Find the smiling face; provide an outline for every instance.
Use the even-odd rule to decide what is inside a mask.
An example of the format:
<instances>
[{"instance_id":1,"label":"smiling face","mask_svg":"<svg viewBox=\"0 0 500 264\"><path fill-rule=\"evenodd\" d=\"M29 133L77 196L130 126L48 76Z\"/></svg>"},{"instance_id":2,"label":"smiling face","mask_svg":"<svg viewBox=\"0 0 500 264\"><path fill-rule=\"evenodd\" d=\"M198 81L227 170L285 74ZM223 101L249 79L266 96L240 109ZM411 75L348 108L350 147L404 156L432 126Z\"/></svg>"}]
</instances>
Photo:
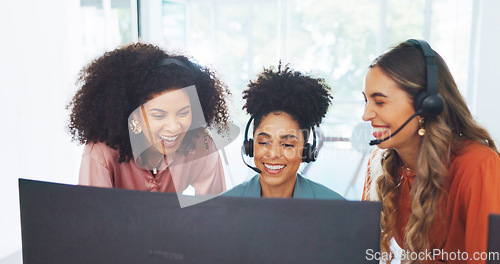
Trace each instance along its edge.
<instances>
[{"instance_id":1,"label":"smiling face","mask_svg":"<svg viewBox=\"0 0 500 264\"><path fill-rule=\"evenodd\" d=\"M388 136L404 124L404 123L415 111L413 107L413 101L405 91L403 90L377 66L369 70L366 76L364 89L365 103L365 110L363 116L363 121L370 121L373 128L373 136L378 139L382 139ZM397 135L377 145L382 149L393 148L399 151L406 151L413 152L418 149L422 138L416 133L419 128L418 116L409 122Z\"/></svg>"},{"instance_id":2,"label":"smiling face","mask_svg":"<svg viewBox=\"0 0 500 264\"><path fill-rule=\"evenodd\" d=\"M263 117L254 134L255 141L254 146L254 160L256 167L262 171L260 179L263 195L264 196L266 190L287 190L292 192L287 195L293 194L293 190L296 178L296 174L302 161L302 155L304 144L304 136L297 122L288 114L284 112L272 112Z\"/></svg>"},{"instance_id":3,"label":"smiling face","mask_svg":"<svg viewBox=\"0 0 500 264\"><path fill-rule=\"evenodd\" d=\"M188 94L182 89L174 89L155 96L150 100L140 107L140 115L134 114L134 118L137 118L140 122L146 139L157 151L166 155L173 153L177 150L190 126L192 121L191 103Z\"/></svg>"}]
</instances>

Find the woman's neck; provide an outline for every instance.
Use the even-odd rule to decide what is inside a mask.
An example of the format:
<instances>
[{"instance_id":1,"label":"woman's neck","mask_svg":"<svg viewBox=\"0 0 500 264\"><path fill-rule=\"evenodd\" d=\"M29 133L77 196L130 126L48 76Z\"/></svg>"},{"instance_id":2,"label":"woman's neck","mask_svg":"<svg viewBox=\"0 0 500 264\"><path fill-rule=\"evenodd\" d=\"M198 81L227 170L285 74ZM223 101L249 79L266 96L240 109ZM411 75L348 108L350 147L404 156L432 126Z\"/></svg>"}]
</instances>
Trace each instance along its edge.
<instances>
[{"instance_id":1,"label":"woman's neck","mask_svg":"<svg viewBox=\"0 0 500 264\"><path fill-rule=\"evenodd\" d=\"M259 174L259 179L261 187L261 196L264 197L285 198L289 198L293 197L294 190L295 184L295 179L292 181L286 182L278 186L274 186L266 184L261 178Z\"/></svg>"},{"instance_id":2,"label":"woman's neck","mask_svg":"<svg viewBox=\"0 0 500 264\"><path fill-rule=\"evenodd\" d=\"M155 148L151 147L143 152L141 155L141 157L143 165L147 166L148 167L154 167L161 163L160 160L162 160L164 155L156 150Z\"/></svg>"},{"instance_id":3,"label":"woman's neck","mask_svg":"<svg viewBox=\"0 0 500 264\"><path fill-rule=\"evenodd\" d=\"M404 167L407 169L412 170L416 170L416 165L418 158L418 148L416 149L396 149Z\"/></svg>"}]
</instances>

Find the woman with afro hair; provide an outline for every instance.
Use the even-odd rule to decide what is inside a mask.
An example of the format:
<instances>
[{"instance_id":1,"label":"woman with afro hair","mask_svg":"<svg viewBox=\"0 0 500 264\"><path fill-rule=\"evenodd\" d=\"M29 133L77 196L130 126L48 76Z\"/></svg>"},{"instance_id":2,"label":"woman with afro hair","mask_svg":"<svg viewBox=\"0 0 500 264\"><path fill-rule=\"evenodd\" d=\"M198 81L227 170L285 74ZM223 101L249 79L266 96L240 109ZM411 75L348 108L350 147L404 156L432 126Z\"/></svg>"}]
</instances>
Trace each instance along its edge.
<instances>
[{"instance_id":1,"label":"woman with afro hair","mask_svg":"<svg viewBox=\"0 0 500 264\"><path fill-rule=\"evenodd\" d=\"M225 179L222 164L213 140L208 136L205 127L217 127L219 132L228 126L228 115L225 98L229 93L226 87L217 79L212 71L193 62L184 56L168 54L157 46L140 43L134 43L106 53L92 62L81 71L79 79L79 89L67 107L71 110L69 128L74 140L85 145L82 158L79 179L79 184L101 187L118 188L158 192L181 192L191 185L197 194L218 194L225 190Z\"/></svg>"},{"instance_id":2,"label":"woman with afro hair","mask_svg":"<svg viewBox=\"0 0 500 264\"><path fill-rule=\"evenodd\" d=\"M314 161L316 153L314 144L306 143L312 128L320 124L331 102L330 87L326 85L323 79L316 79L292 70L286 65L283 70L280 63L276 72L273 68L266 69L259 75L257 80L249 82L248 89L243 92L246 103L243 107L251 117L247 125L247 131L251 121L254 120L253 131L253 139L247 139L245 134L244 150L245 154L253 158L256 168L252 168L259 174L223 194L227 196L248 197L284 197L320 199L344 199L341 195L320 184L316 183L301 176L297 172L301 163Z\"/></svg>"}]
</instances>

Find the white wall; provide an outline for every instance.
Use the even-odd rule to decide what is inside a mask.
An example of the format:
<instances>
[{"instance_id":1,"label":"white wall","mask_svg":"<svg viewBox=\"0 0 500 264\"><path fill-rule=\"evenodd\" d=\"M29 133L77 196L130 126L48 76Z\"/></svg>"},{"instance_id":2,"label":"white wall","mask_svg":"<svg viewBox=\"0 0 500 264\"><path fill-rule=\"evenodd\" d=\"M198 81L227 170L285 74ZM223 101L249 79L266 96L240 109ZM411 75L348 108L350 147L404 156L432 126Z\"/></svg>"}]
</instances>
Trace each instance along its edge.
<instances>
[{"instance_id":1,"label":"white wall","mask_svg":"<svg viewBox=\"0 0 500 264\"><path fill-rule=\"evenodd\" d=\"M494 0L481 0L479 3L478 17L479 19L478 23L475 54L476 58L474 63L475 79L472 109L473 114L478 122L488 130L494 139L498 147L500 144L500 117L498 108L500 104L500 83L499 79L500 73L500 19L498 19L498 13L500 10L500 1Z\"/></svg>"},{"instance_id":2,"label":"white wall","mask_svg":"<svg viewBox=\"0 0 500 264\"><path fill-rule=\"evenodd\" d=\"M69 136L65 131L65 125L67 114L64 108L69 96L73 91L76 70L75 59L71 54L75 54L72 49L78 49L77 22L79 0L60 0L38 1L3 1L0 19L2 34L0 44L0 147L0 164L2 171L0 178L0 259L21 249L21 238L17 178L25 178L72 183L76 183L80 149L76 144L72 143Z\"/></svg>"}]
</instances>

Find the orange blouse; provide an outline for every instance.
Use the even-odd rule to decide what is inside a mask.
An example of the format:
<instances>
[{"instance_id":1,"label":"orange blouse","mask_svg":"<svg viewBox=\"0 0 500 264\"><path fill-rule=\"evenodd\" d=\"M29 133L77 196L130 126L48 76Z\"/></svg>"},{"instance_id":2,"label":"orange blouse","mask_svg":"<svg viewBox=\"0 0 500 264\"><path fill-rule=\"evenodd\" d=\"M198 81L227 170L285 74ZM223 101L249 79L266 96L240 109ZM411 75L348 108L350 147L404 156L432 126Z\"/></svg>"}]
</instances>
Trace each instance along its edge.
<instances>
[{"instance_id":1,"label":"orange blouse","mask_svg":"<svg viewBox=\"0 0 500 264\"><path fill-rule=\"evenodd\" d=\"M453 157L449 170L449 181L446 188L448 193L438 208L436 220L430 231L430 240L432 249L440 249L443 253L439 259L445 260L445 263L486 263L486 260L477 260L482 252L487 252L488 215L492 213L500 214L500 156L489 148L474 141L463 149ZM406 175L401 172L402 178L397 205L397 218L395 239L400 247L404 249L404 231L410 215L411 207L410 189L414 179L415 175ZM363 193L363 200L369 200L369 189L372 179L369 165ZM462 259L468 257L467 262Z\"/></svg>"}]
</instances>

